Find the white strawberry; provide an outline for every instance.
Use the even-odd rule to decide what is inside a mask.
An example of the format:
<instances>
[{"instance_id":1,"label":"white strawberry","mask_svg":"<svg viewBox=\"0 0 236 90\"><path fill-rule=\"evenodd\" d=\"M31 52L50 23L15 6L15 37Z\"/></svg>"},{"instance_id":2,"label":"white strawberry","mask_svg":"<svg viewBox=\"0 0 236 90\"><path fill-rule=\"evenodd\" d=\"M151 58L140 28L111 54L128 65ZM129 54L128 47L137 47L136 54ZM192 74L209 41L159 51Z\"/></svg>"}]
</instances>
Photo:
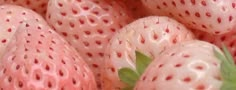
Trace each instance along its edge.
<instances>
[{"instance_id":1,"label":"white strawberry","mask_svg":"<svg viewBox=\"0 0 236 90\"><path fill-rule=\"evenodd\" d=\"M226 33L235 29L236 27L236 1L234 0L142 0L143 4L151 10L154 14L159 15L163 15L172 17L184 24L188 27L191 28L214 34L221 34Z\"/></svg>"},{"instance_id":2,"label":"white strawberry","mask_svg":"<svg viewBox=\"0 0 236 90\"><path fill-rule=\"evenodd\" d=\"M104 81L104 90L117 90L124 88L125 85L120 80L118 76L118 70L123 67L129 67L133 69L135 69L135 52L136 50L144 53L152 58L157 58L159 54L165 50L166 49L173 46L174 44L179 43L185 41L192 40L193 36L191 32L186 29L183 25L172 19L167 17L151 16L139 19L126 26L119 32L113 37L107 48L105 60L104 65L105 69L102 76Z\"/></svg>"},{"instance_id":3,"label":"white strawberry","mask_svg":"<svg viewBox=\"0 0 236 90\"><path fill-rule=\"evenodd\" d=\"M12 5L1 5L0 8L0 17L1 15L0 24L0 34L1 32L0 39L0 57L2 56L3 52L4 52L7 45L14 34L19 25L25 21L30 20L36 20L40 23L44 24L46 23L44 19L39 15L31 10L20 6Z\"/></svg>"},{"instance_id":4,"label":"white strawberry","mask_svg":"<svg viewBox=\"0 0 236 90\"><path fill-rule=\"evenodd\" d=\"M162 53L159 58L156 58L148 67L139 80L134 90L220 90L220 88L222 84L222 76L220 72L220 66L221 68L220 60L215 56L214 49L218 51L219 49L215 46L212 44L206 42L194 40L193 41L189 41L187 42L181 43L170 48Z\"/></svg>"},{"instance_id":5,"label":"white strawberry","mask_svg":"<svg viewBox=\"0 0 236 90\"><path fill-rule=\"evenodd\" d=\"M5 52L3 57L0 61L0 89L3 90L63 90L97 90L94 76L92 72L87 65L79 55L74 48L73 48L58 34L51 29L45 24L42 24L35 20L31 20L24 23L18 29L11 41L7 47L7 51Z\"/></svg>"}]
</instances>

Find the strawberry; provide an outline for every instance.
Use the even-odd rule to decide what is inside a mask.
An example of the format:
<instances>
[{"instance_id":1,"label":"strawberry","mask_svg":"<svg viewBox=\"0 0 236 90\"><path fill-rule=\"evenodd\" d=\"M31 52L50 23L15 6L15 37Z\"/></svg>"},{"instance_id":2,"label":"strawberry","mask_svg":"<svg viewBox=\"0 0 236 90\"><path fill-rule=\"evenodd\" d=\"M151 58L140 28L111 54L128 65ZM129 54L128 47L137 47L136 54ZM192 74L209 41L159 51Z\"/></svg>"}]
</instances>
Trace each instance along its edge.
<instances>
[{"instance_id":1,"label":"strawberry","mask_svg":"<svg viewBox=\"0 0 236 90\"><path fill-rule=\"evenodd\" d=\"M167 17L152 16L139 19L126 26L112 38L107 48L105 56L105 62L103 74L102 77L104 81L104 90L119 90L125 86L120 80L118 76L118 70L123 67L128 67L134 69L135 69L134 65L135 61L135 52L136 50L142 52L146 55L150 56L152 58L157 58L158 56L161 52L177 43L185 41L191 40L194 38L191 32L186 29L183 25L172 19Z\"/></svg>"},{"instance_id":2,"label":"strawberry","mask_svg":"<svg viewBox=\"0 0 236 90\"><path fill-rule=\"evenodd\" d=\"M125 8L127 8L127 10L131 12L133 17L136 18L140 18L151 15L152 14L148 11L149 10L145 8L141 1L142 0L115 0L125 5Z\"/></svg>"},{"instance_id":3,"label":"strawberry","mask_svg":"<svg viewBox=\"0 0 236 90\"><path fill-rule=\"evenodd\" d=\"M44 16L46 13L47 6L48 0L0 0L0 4L13 4L18 5L29 8Z\"/></svg>"},{"instance_id":4,"label":"strawberry","mask_svg":"<svg viewBox=\"0 0 236 90\"><path fill-rule=\"evenodd\" d=\"M213 34L222 34L226 33L235 29L236 23L236 1L234 0L226 0L228 1L220 0L172 0L142 0L143 4L148 8L149 8L152 13L159 15L164 15L172 17L184 24L188 27L190 28L199 30Z\"/></svg>"},{"instance_id":5,"label":"strawberry","mask_svg":"<svg viewBox=\"0 0 236 90\"><path fill-rule=\"evenodd\" d=\"M114 34L116 32L123 26L130 22L131 18L127 15L126 11L122 8L114 1L106 2L102 0L72 0L68 1L62 0L50 0L49 3L47 15L47 20L51 26L71 44L81 55L88 64L93 71L96 76L98 87L100 87L100 70L103 65L102 62L104 55L105 48L110 39Z\"/></svg>"},{"instance_id":6,"label":"strawberry","mask_svg":"<svg viewBox=\"0 0 236 90\"><path fill-rule=\"evenodd\" d=\"M11 5L3 5L1 6L0 7L0 13L1 17L0 22L0 34L1 32L0 39L0 57L1 57L3 53L11 38L20 24L27 20L36 20L40 22L41 23L46 23L42 17L36 13L31 10L19 6Z\"/></svg>"},{"instance_id":7,"label":"strawberry","mask_svg":"<svg viewBox=\"0 0 236 90\"><path fill-rule=\"evenodd\" d=\"M201 40L209 42L216 45L217 46L221 48L222 48L222 43L224 43L229 50L233 56L234 58L235 63L236 61L236 42L235 44L236 39L235 34L236 36L236 31L232 31L228 33L220 35L215 35L202 32L197 30L193 30L194 33L196 37L197 38Z\"/></svg>"},{"instance_id":8,"label":"strawberry","mask_svg":"<svg viewBox=\"0 0 236 90\"><path fill-rule=\"evenodd\" d=\"M162 53L159 58L155 59L146 69L146 70L138 81L134 90L220 90L220 88L222 84L222 76L220 72L220 68L221 66L220 61L215 55L214 51L219 51L219 49L214 45L206 42L194 40L186 42L184 42L176 45L170 48ZM229 90L233 90L231 89L226 89Z\"/></svg>"},{"instance_id":9,"label":"strawberry","mask_svg":"<svg viewBox=\"0 0 236 90\"><path fill-rule=\"evenodd\" d=\"M73 48L59 35L52 30L45 24L41 24L37 21L28 21L22 24L18 29L11 41L7 47L7 51L5 53L3 57L0 61L0 90L17 90L19 89L24 90L96 90L96 85L94 77L92 72L87 65L79 55L74 48Z\"/></svg>"}]
</instances>

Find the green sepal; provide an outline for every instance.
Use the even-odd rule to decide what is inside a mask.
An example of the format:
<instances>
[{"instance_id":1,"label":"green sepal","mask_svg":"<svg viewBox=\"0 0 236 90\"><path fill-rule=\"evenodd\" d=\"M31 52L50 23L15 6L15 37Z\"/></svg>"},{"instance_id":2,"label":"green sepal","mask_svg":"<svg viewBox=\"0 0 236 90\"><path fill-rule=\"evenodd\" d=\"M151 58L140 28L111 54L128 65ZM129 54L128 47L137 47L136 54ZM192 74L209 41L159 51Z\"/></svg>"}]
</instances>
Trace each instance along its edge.
<instances>
[{"instance_id":1,"label":"green sepal","mask_svg":"<svg viewBox=\"0 0 236 90\"><path fill-rule=\"evenodd\" d=\"M139 75L143 75L142 74L150 63L151 62L151 58L150 58L147 56L137 51L135 52L136 56L136 69Z\"/></svg>"},{"instance_id":2,"label":"green sepal","mask_svg":"<svg viewBox=\"0 0 236 90\"><path fill-rule=\"evenodd\" d=\"M221 64L220 69L223 82L223 83L220 90L236 90L236 69L233 58L231 54L225 45L222 45L223 53L224 54L222 54L214 49L214 53L217 58L221 60Z\"/></svg>"},{"instance_id":3,"label":"green sepal","mask_svg":"<svg viewBox=\"0 0 236 90\"><path fill-rule=\"evenodd\" d=\"M128 87L121 89L124 90L133 90L134 87L132 86L128 86Z\"/></svg>"},{"instance_id":4,"label":"green sepal","mask_svg":"<svg viewBox=\"0 0 236 90\"><path fill-rule=\"evenodd\" d=\"M120 80L130 86L134 86L136 82L139 78L139 76L136 72L129 68L123 68L119 70L118 73Z\"/></svg>"},{"instance_id":5,"label":"green sepal","mask_svg":"<svg viewBox=\"0 0 236 90\"><path fill-rule=\"evenodd\" d=\"M222 90L236 90L236 83L228 82L224 82L221 88L219 89Z\"/></svg>"}]
</instances>

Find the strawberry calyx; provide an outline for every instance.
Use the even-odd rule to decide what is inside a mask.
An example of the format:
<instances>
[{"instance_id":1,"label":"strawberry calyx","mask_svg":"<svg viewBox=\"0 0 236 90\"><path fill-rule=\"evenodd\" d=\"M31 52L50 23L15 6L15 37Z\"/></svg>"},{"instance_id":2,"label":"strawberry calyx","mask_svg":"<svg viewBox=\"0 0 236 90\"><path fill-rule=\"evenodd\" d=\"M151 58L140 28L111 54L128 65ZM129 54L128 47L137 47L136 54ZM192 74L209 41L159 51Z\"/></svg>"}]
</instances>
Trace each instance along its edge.
<instances>
[{"instance_id":1,"label":"strawberry calyx","mask_svg":"<svg viewBox=\"0 0 236 90\"><path fill-rule=\"evenodd\" d=\"M220 60L221 60L221 64L220 68L221 74L223 81L223 83L220 90L236 90L236 66L235 66L233 58L229 51L225 45L222 45L222 47L223 53L221 53L219 52L214 49L214 53L216 57Z\"/></svg>"},{"instance_id":2,"label":"strawberry calyx","mask_svg":"<svg viewBox=\"0 0 236 90\"><path fill-rule=\"evenodd\" d=\"M140 52L136 51L135 50L136 60L136 70L131 69L131 68L124 67L124 68L119 69L118 74L118 75L120 79L123 83L127 84L127 87L126 87L121 90L133 90L134 87L136 83L143 73L147 67L151 62L151 58L147 56Z\"/></svg>"}]
</instances>

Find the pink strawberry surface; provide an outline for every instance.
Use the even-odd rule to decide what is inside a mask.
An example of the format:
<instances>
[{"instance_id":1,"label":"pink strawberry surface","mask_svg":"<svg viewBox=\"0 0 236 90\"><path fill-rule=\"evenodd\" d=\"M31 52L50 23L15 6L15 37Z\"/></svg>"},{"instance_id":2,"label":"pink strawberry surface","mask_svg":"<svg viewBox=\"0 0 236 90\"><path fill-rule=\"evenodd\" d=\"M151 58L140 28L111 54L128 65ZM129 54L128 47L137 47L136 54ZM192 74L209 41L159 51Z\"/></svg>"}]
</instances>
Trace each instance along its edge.
<instances>
[{"instance_id":1,"label":"pink strawberry surface","mask_svg":"<svg viewBox=\"0 0 236 90\"><path fill-rule=\"evenodd\" d=\"M47 4L49 0L0 0L0 5L5 4L10 4L19 5L25 7L26 7L35 11L40 14L44 16L46 14Z\"/></svg>"},{"instance_id":2,"label":"pink strawberry surface","mask_svg":"<svg viewBox=\"0 0 236 90\"><path fill-rule=\"evenodd\" d=\"M227 47L233 56L235 61L236 61L236 31L232 31L228 33L220 35L215 35L202 32L201 32L197 30L193 30L194 33L196 37L197 38L201 40L209 42L218 46L218 47L222 47L223 42Z\"/></svg>"},{"instance_id":3,"label":"pink strawberry surface","mask_svg":"<svg viewBox=\"0 0 236 90\"><path fill-rule=\"evenodd\" d=\"M126 9L129 11L130 11L134 18L140 18L151 15L151 14L148 10L148 9L144 7L143 2L142 4L141 0L115 0L125 5Z\"/></svg>"},{"instance_id":4,"label":"pink strawberry surface","mask_svg":"<svg viewBox=\"0 0 236 90\"><path fill-rule=\"evenodd\" d=\"M0 62L0 89L3 90L20 90L18 89L25 90L96 90L96 86L94 76L92 72L88 66L74 49L59 35L52 30L47 26L37 21L29 21L22 24L15 34L7 48L7 50L4 55Z\"/></svg>"},{"instance_id":5,"label":"pink strawberry surface","mask_svg":"<svg viewBox=\"0 0 236 90\"><path fill-rule=\"evenodd\" d=\"M154 14L159 15L163 15L172 17L184 24L188 27L191 28L204 31L204 32L208 32L214 34L222 34L226 33L235 29L236 23L236 1L234 0L142 0L144 5L150 9Z\"/></svg>"},{"instance_id":6,"label":"pink strawberry surface","mask_svg":"<svg viewBox=\"0 0 236 90\"><path fill-rule=\"evenodd\" d=\"M56 32L62 35L81 55L88 64L93 71L96 76L96 77L98 84L99 88L100 86L100 68L102 67L105 48L110 39L113 35L116 32L122 27L128 23L129 23L131 19L127 14L125 10L119 6L118 5L115 1L106 2L103 0L72 0L68 1L62 0L50 0L49 3L47 15L47 20L50 25L56 30Z\"/></svg>"},{"instance_id":7,"label":"pink strawberry surface","mask_svg":"<svg viewBox=\"0 0 236 90\"><path fill-rule=\"evenodd\" d=\"M0 57L1 57L5 49L11 38L20 24L27 20L36 20L40 22L41 23L46 23L41 16L29 9L23 7L12 5L1 5L0 8L0 17L1 15L0 24L0 34L1 32L0 39Z\"/></svg>"},{"instance_id":8,"label":"pink strawberry surface","mask_svg":"<svg viewBox=\"0 0 236 90\"><path fill-rule=\"evenodd\" d=\"M194 38L191 32L186 29L183 25L172 19L167 17L152 16L139 19L126 26L119 32L113 37L107 48L105 56L105 63L104 67L105 69L102 75L104 82L103 89L106 90L121 90L125 86L120 80L118 76L118 70L124 67L128 67L134 69L135 69L135 50L137 50L144 53L152 58L157 58L158 56L161 52L177 43L194 39Z\"/></svg>"},{"instance_id":9,"label":"pink strawberry surface","mask_svg":"<svg viewBox=\"0 0 236 90\"><path fill-rule=\"evenodd\" d=\"M148 67L144 73L139 80L134 90L220 90L220 87L222 83L221 79L220 68L220 60L217 59L214 55L213 48L220 50L214 45L206 42L195 40L191 40L193 41L184 42L176 45L170 48L162 53L159 58L155 59Z\"/></svg>"}]
</instances>

